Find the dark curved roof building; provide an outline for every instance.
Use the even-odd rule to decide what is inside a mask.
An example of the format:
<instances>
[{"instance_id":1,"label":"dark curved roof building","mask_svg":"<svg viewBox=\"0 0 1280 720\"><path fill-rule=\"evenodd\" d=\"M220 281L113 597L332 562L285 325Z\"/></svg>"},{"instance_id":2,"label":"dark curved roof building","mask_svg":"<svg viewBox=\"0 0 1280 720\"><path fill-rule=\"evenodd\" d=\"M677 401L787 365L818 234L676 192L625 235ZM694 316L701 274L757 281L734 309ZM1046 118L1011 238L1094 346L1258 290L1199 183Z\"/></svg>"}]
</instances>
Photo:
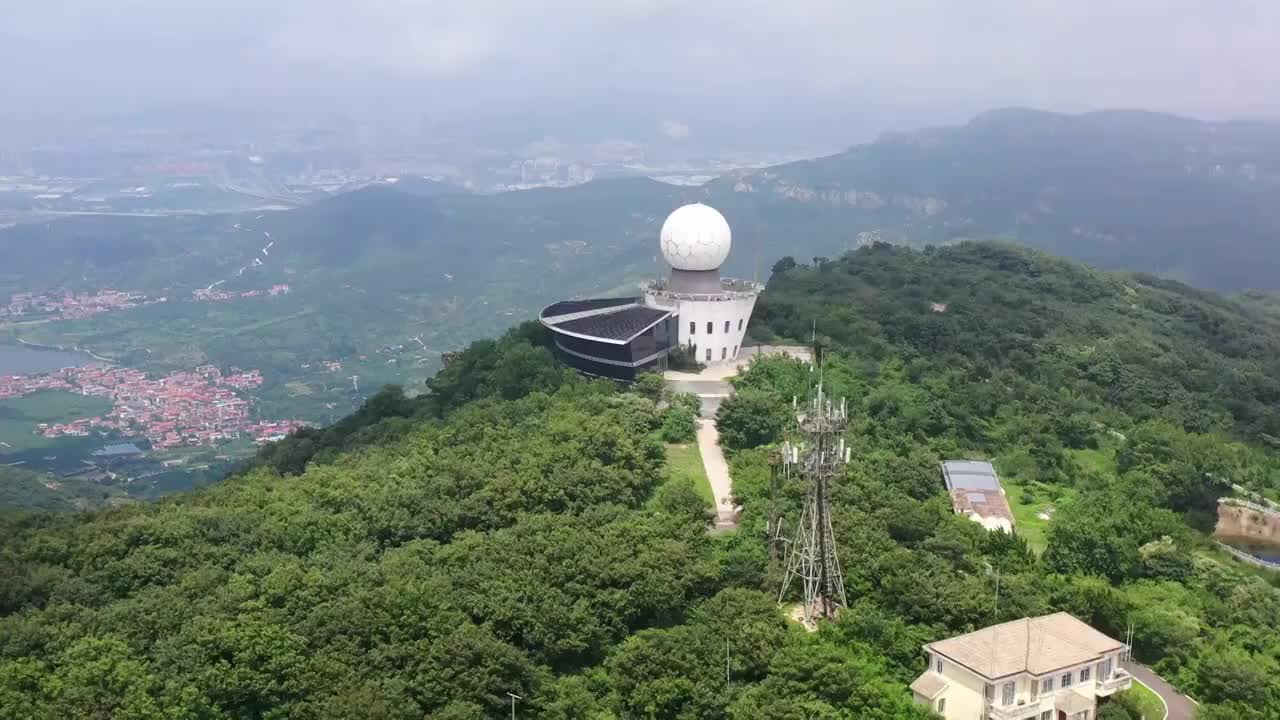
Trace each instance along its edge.
<instances>
[{"instance_id":1,"label":"dark curved roof building","mask_svg":"<svg viewBox=\"0 0 1280 720\"><path fill-rule=\"evenodd\" d=\"M646 306L639 297L563 301L550 305L540 313L539 319L553 334L557 350L566 364L586 374L628 381L634 380L637 374L649 370L662 370L666 368L666 356L676 344L675 313L671 310Z\"/></svg>"}]
</instances>

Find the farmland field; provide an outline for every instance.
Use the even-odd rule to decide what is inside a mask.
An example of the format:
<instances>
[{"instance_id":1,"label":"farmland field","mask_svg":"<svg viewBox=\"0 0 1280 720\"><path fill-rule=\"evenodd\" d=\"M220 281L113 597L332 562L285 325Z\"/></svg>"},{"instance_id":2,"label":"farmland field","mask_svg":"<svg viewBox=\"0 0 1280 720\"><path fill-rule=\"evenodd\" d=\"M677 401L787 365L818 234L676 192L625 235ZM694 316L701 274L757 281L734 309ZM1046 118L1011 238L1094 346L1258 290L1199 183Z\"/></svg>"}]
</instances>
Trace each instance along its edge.
<instances>
[{"instance_id":1,"label":"farmland field","mask_svg":"<svg viewBox=\"0 0 1280 720\"><path fill-rule=\"evenodd\" d=\"M33 431L39 423L56 423L105 414L111 409L113 403L103 398L86 396L60 390L48 390L20 397L0 400L0 455L19 450L54 446L58 440L35 435Z\"/></svg>"}]
</instances>

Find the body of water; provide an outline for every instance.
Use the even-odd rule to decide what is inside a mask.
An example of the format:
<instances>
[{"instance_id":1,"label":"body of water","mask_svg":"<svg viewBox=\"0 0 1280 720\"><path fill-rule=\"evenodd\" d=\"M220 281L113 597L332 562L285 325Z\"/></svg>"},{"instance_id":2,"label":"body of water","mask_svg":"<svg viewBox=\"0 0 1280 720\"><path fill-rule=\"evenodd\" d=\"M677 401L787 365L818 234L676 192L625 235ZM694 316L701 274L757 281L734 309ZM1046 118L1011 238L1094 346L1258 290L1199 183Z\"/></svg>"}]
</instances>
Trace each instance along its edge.
<instances>
[{"instance_id":1,"label":"body of water","mask_svg":"<svg viewBox=\"0 0 1280 720\"><path fill-rule=\"evenodd\" d=\"M1234 549L1266 562L1280 565L1280 545L1258 542L1253 540L1241 538L1226 538L1218 537L1217 540L1223 544Z\"/></svg>"},{"instance_id":2,"label":"body of water","mask_svg":"<svg viewBox=\"0 0 1280 720\"><path fill-rule=\"evenodd\" d=\"M49 372L67 367L76 367L94 364L94 360L84 353L36 349L20 345L0 345L0 375L23 375Z\"/></svg>"}]
</instances>

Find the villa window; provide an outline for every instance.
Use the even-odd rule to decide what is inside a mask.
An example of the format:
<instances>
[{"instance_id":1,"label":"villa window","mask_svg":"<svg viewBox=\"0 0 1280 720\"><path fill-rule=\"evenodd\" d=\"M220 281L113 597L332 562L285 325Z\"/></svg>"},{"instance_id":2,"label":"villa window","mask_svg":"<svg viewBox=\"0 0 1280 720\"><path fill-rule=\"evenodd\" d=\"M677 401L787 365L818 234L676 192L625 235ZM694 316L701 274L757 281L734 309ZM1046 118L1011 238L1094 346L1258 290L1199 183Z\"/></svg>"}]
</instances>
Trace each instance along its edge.
<instances>
[{"instance_id":1,"label":"villa window","mask_svg":"<svg viewBox=\"0 0 1280 720\"><path fill-rule=\"evenodd\" d=\"M689 321L689 334L692 335L696 334L696 323L693 321Z\"/></svg>"},{"instance_id":2,"label":"villa window","mask_svg":"<svg viewBox=\"0 0 1280 720\"><path fill-rule=\"evenodd\" d=\"M1052 720L1053 712L1052 710L1044 710L1040 716L1040 720Z\"/></svg>"},{"instance_id":3,"label":"villa window","mask_svg":"<svg viewBox=\"0 0 1280 720\"><path fill-rule=\"evenodd\" d=\"M1073 673L1069 672L1062 675L1061 680L1060 687L1064 689L1070 687L1072 684Z\"/></svg>"},{"instance_id":4,"label":"villa window","mask_svg":"<svg viewBox=\"0 0 1280 720\"><path fill-rule=\"evenodd\" d=\"M730 329L731 325L729 320L726 320L724 324L724 332L726 333L730 332Z\"/></svg>"},{"instance_id":5,"label":"villa window","mask_svg":"<svg viewBox=\"0 0 1280 720\"><path fill-rule=\"evenodd\" d=\"M1043 679L1041 686L1041 692L1044 694L1048 694L1052 692L1054 688L1054 681L1052 677Z\"/></svg>"},{"instance_id":6,"label":"villa window","mask_svg":"<svg viewBox=\"0 0 1280 720\"><path fill-rule=\"evenodd\" d=\"M1037 697L1039 688L1039 682L1035 678L1031 678L1029 684L1029 698L1034 701Z\"/></svg>"},{"instance_id":7,"label":"villa window","mask_svg":"<svg viewBox=\"0 0 1280 720\"><path fill-rule=\"evenodd\" d=\"M1099 671L1099 679L1104 681L1110 679L1113 673L1113 658L1107 657L1101 664Z\"/></svg>"},{"instance_id":8,"label":"villa window","mask_svg":"<svg viewBox=\"0 0 1280 720\"><path fill-rule=\"evenodd\" d=\"M990 684L986 684L984 688L984 695L987 702L989 703L993 702L994 698L994 686Z\"/></svg>"},{"instance_id":9,"label":"villa window","mask_svg":"<svg viewBox=\"0 0 1280 720\"><path fill-rule=\"evenodd\" d=\"M709 363L712 359L712 349L709 347L705 349L705 358Z\"/></svg>"},{"instance_id":10,"label":"villa window","mask_svg":"<svg viewBox=\"0 0 1280 720\"><path fill-rule=\"evenodd\" d=\"M940 698L937 702L937 712L942 715L945 711L946 703L946 698Z\"/></svg>"},{"instance_id":11,"label":"villa window","mask_svg":"<svg viewBox=\"0 0 1280 720\"><path fill-rule=\"evenodd\" d=\"M939 657L935 658L934 667L935 672L941 674L943 671L943 660Z\"/></svg>"},{"instance_id":12,"label":"villa window","mask_svg":"<svg viewBox=\"0 0 1280 720\"><path fill-rule=\"evenodd\" d=\"M1090 679L1091 669L1085 666L1080 672L1079 679L1081 683L1087 683Z\"/></svg>"},{"instance_id":13,"label":"villa window","mask_svg":"<svg viewBox=\"0 0 1280 720\"><path fill-rule=\"evenodd\" d=\"M1011 682L1004 683L1002 690L1002 705L1009 705L1013 704L1015 696L1015 682Z\"/></svg>"},{"instance_id":14,"label":"villa window","mask_svg":"<svg viewBox=\"0 0 1280 720\"><path fill-rule=\"evenodd\" d=\"M725 360L727 356L727 348L723 347L722 346L721 351L722 349L721 360Z\"/></svg>"},{"instance_id":15,"label":"villa window","mask_svg":"<svg viewBox=\"0 0 1280 720\"><path fill-rule=\"evenodd\" d=\"M713 322L709 320L706 324L706 330L707 334L712 334L713 332Z\"/></svg>"}]
</instances>

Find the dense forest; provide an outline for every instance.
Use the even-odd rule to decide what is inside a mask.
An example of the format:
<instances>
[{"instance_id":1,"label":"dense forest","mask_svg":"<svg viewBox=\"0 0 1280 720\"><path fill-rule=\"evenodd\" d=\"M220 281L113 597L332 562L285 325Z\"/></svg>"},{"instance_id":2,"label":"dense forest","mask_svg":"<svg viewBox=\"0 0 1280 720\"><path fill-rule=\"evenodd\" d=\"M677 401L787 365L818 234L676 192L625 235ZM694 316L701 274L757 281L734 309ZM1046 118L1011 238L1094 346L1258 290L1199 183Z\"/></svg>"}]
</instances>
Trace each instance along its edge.
<instances>
[{"instance_id":1,"label":"dense forest","mask_svg":"<svg viewBox=\"0 0 1280 720\"><path fill-rule=\"evenodd\" d=\"M411 400L392 387L343 424L283 441L227 482L191 494L84 515L10 514L4 518L0 559L0 718L505 718L511 692L522 697L521 718L924 718L905 690L912 668L897 665L868 645L844 642L837 633L812 637L787 624L766 581L766 548L751 535L715 537L705 533L709 509L691 486L666 479L660 435L672 407L662 411L651 396L568 374L524 325L498 341L477 342L432 381L430 395Z\"/></svg>"},{"instance_id":2,"label":"dense forest","mask_svg":"<svg viewBox=\"0 0 1280 720\"><path fill-rule=\"evenodd\" d=\"M855 463L838 488L836 529L857 614L891 617L917 638L934 639L997 621L1064 609L1119 637L1132 627L1136 655L1202 702L1203 718L1280 718L1280 595L1277 577L1234 562L1204 538L1215 518L1216 500L1237 483L1274 497L1280 492L1280 457L1275 449L1278 338L1273 319L1223 298L1147 276L1104 273L1032 251L999 244L969 243L921 252L879 245L837 260L802 266L782 260L753 319L752 335L761 340L812 336L825 351L821 374L829 392L855 400ZM769 493L767 446L786 434L789 400L808 393L816 374L798 362L758 361L737 381L738 393L719 408L722 437L734 452L735 491L748 509L748 529L763 532ZM1013 539L953 521L935 469L939 458L992 458L1003 475L1020 529ZM776 494L784 517L795 517L802 489L791 486ZM877 650L910 659L914 646L883 638ZM1051 522L1019 511L1051 508ZM1001 588L997 605L993 585L998 574Z\"/></svg>"},{"instance_id":3,"label":"dense forest","mask_svg":"<svg viewBox=\"0 0 1280 720\"><path fill-rule=\"evenodd\" d=\"M1264 311L1152 278L1101 273L1038 253L997 244L964 244L921 252L875 245L835 261L779 262L750 328L759 341L817 339L826 389L852 401L855 460L837 486L835 523L851 606L816 633L806 633L778 609L779 565L764 529L772 511L793 525L804 488L771 483L770 448L790 431L789 398L807 394L819 372L788 358L756 361L716 416L745 515L737 533L707 534L709 508L689 483L674 480L664 466L663 435L688 430L684 398L665 398L649 380L630 388L580 378L559 366L533 323L473 345L433 378L417 398L388 387L347 420L273 444L222 484L163 500L83 513L9 513L0 519L0 718L508 718L514 693L520 717L555 719L925 720L905 686L923 668L922 643L1007 619L1064 608L1116 636L1133 626L1137 655L1205 703L1201 715L1214 720L1280 717L1280 596L1273 578L1230 561L1204 539L1216 496L1233 481L1275 496L1275 323ZM937 460L954 456L992 457L1005 477L1015 511L1052 504L1052 521L995 534L951 513L937 473ZM1104 709L1111 720L1131 717L1126 697Z\"/></svg>"}]
</instances>

